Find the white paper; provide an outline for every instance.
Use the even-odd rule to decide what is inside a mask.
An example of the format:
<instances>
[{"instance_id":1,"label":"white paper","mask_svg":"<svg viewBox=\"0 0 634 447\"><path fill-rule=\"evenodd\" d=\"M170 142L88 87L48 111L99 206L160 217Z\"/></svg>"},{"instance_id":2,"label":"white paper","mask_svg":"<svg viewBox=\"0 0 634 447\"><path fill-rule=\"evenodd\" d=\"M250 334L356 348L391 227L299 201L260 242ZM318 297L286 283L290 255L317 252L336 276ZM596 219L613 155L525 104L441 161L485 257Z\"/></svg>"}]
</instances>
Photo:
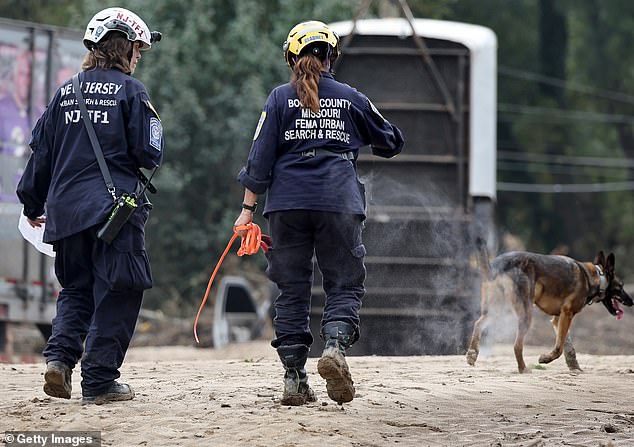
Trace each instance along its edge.
<instances>
[{"instance_id":1,"label":"white paper","mask_svg":"<svg viewBox=\"0 0 634 447\"><path fill-rule=\"evenodd\" d=\"M18 228L24 239L30 243L40 252L51 257L55 257L55 253L51 244L43 243L43 237L45 224L42 224L41 227L31 227L26 217L21 213L18 224Z\"/></svg>"}]
</instances>

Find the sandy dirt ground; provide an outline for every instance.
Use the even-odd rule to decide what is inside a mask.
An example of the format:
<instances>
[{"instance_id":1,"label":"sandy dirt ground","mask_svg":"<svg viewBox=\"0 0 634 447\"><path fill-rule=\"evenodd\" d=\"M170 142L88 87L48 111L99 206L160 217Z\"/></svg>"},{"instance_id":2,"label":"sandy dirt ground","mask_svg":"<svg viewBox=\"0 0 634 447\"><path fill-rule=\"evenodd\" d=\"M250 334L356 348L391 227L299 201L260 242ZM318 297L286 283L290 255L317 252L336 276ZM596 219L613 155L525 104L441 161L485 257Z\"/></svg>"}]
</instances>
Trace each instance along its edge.
<instances>
[{"instance_id":1,"label":"sandy dirt ground","mask_svg":"<svg viewBox=\"0 0 634 447\"><path fill-rule=\"evenodd\" d=\"M130 350L122 371L122 378L136 389L137 395L134 401L82 407L78 371L73 376L73 398L69 400L50 399L42 390L44 364L0 364L1 395L0 402L0 437L6 431L47 430L100 430L103 446L355 446L634 446L634 355L577 355L584 372L576 374L568 372L563 358L523 376L518 374L511 346L501 345L480 357L476 367L469 367L462 356L379 357L349 356L349 362L357 390L355 401L339 406L327 398L324 382L316 372L316 358L309 358L307 368L319 402L301 407L280 406L279 399L283 372L275 353L265 340L215 350L186 347L137 347ZM527 347L525 354L528 365L534 365L538 356L546 348Z\"/></svg>"}]
</instances>

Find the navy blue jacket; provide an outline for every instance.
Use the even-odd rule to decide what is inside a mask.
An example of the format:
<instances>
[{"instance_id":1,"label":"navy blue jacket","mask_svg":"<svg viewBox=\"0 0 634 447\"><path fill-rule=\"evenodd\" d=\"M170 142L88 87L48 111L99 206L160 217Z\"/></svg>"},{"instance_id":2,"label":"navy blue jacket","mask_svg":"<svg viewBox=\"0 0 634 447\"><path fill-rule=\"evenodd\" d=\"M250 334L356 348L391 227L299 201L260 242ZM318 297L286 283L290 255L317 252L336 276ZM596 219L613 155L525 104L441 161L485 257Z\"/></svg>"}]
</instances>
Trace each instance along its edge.
<instances>
[{"instance_id":1,"label":"navy blue jacket","mask_svg":"<svg viewBox=\"0 0 634 447\"><path fill-rule=\"evenodd\" d=\"M360 146L371 145L373 155L389 158L401 152L404 142L400 130L383 118L366 96L348 85L336 81L331 74L323 72L319 87L320 111L315 113L301 106L294 88L288 83L274 89L268 97L258 124L246 166L242 168L238 175L239 182L254 193L261 194L268 191L264 214L284 210L300 209L341 212L365 215L365 202L363 187L357 177L355 162ZM337 154L352 153L354 160L349 160ZM315 157L311 156L314 148Z\"/></svg>"},{"instance_id":2,"label":"navy blue jacket","mask_svg":"<svg viewBox=\"0 0 634 447\"><path fill-rule=\"evenodd\" d=\"M53 242L77 233L106 220L113 207L113 198L107 190L75 98L72 82L68 80L59 88L33 130L30 145L33 151L17 188L17 194L24 207L24 214L33 220L46 212L47 218L44 237L44 242ZM134 192L138 181L136 172L139 167L153 168L161 163L163 146L162 127L158 116L151 104L144 85L138 80L115 69L95 69L80 73L79 78L84 99L114 183L117 195ZM143 226L142 213L136 212L131 222Z\"/></svg>"}]
</instances>

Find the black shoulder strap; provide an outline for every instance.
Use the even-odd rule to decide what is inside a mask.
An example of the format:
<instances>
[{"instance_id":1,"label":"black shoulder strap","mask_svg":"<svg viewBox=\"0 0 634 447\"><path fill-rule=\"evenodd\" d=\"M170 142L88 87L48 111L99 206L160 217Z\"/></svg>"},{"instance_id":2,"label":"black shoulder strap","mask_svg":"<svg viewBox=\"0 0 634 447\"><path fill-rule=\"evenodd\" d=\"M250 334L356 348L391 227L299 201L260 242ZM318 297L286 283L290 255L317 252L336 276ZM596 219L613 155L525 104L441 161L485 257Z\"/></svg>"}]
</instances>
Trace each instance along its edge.
<instances>
[{"instance_id":1,"label":"black shoulder strap","mask_svg":"<svg viewBox=\"0 0 634 447\"><path fill-rule=\"evenodd\" d=\"M109 193L112 195L114 201L116 201L115 187L108 168L99 142L89 116L83 96L80 89L79 76L78 73L73 76L72 81L73 86L81 114L83 120L88 134L99 166L107 188Z\"/></svg>"}]
</instances>

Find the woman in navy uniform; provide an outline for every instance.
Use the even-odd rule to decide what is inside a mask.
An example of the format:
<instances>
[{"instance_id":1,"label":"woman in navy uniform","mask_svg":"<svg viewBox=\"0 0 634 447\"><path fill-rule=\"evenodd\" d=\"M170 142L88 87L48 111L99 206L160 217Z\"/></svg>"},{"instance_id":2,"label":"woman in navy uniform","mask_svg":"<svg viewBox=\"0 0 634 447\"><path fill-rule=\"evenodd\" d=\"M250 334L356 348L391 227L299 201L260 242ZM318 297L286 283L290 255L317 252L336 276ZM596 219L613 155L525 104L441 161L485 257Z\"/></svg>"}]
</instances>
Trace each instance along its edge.
<instances>
[{"instance_id":1,"label":"woman in navy uniform","mask_svg":"<svg viewBox=\"0 0 634 447\"><path fill-rule=\"evenodd\" d=\"M57 301L57 312L52 324L52 332L43 353L47 363L44 391L52 397L71 398L71 372L81 357L82 393L84 402L104 403L108 401L133 399L135 393L130 386L116 381L120 376L119 370L133 334L144 290L152 287L152 276L144 244L144 228L151 204L142 196L139 206L110 245L97 237L97 232L113 210L113 198L139 191L138 168L155 168L161 163L163 144L161 123L143 84L132 76L143 51L149 49L154 41L160 40L160 33L152 32L137 15L123 8L108 8L96 14L87 26L84 43L88 50L79 77L81 91L114 184L114 192L107 189L77 104L72 82L68 80L60 87L33 130L30 145L33 151L17 189L17 194L24 207L24 213L33 227L45 224L44 241L53 244L56 253L55 271L62 288Z\"/></svg>"},{"instance_id":2,"label":"woman in navy uniform","mask_svg":"<svg viewBox=\"0 0 634 447\"><path fill-rule=\"evenodd\" d=\"M267 253L269 278L278 285L280 293L275 302L275 336L272 345L277 351L285 370L282 405L299 405L317 400L308 383L305 365L313 339L309 326L310 305L314 254L322 274L326 301L321 323L321 335L326 345L318 364L319 374L326 379L329 398L339 403L352 401L355 391L344 352L359 338L359 311L364 293L365 268L363 262L365 251L361 236L366 209L363 185L358 180L355 163L361 146L370 145L374 155L390 158L401 152L404 142L400 130L383 118L366 96L349 86L334 80L331 69L339 53L339 37L322 22L311 21L298 24L290 32L284 45L285 58L292 71L291 82L276 88L270 93L261 115L247 162L237 177L245 189L242 211L235 223L236 227L251 222L258 195L268 192L264 214L269 223L272 247Z\"/></svg>"}]
</instances>

